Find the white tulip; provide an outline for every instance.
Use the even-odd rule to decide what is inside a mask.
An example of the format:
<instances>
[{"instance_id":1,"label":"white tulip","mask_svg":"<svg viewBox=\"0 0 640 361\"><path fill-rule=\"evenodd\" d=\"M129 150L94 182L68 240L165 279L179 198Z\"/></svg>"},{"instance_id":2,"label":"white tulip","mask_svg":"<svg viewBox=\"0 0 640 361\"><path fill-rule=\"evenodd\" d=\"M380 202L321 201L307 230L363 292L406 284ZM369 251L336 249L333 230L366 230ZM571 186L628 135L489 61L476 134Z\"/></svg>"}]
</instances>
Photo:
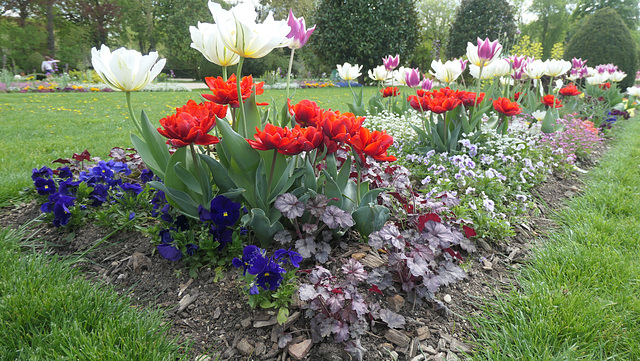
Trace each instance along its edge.
<instances>
[{"instance_id":1,"label":"white tulip","mask_svg":"<svg viewBox=\"0 0 640 361\"><path fill-rule=\"evenodd\" d=\"M608 81L609 79L609 74L607 73L596 73L592 75L594 76L590 76L586 78L586 83L590 85L597 85L602 84Z\"/></svg>"},{"instance_id":2,"label":"white tulip","mask_svg":"<svg viewBox=\"0 0 640 361\"><path fill-rule=\"evenodd\" d=\"M153 52L143 56L139 51L120 48L112 52L104 43L98 51L95 47L91 49L92 59L92 64L94 69L104 82L114 90L128 92L141 90L160 74L166 62L166 59L161 59L156 63L158 56L158 52Z\"/></svg>"},{"instance_id":3,"label":"white tulip","mask_svg":"<svg viewBox=\"0 0 640 361\"><path fill-rule=\"evenodd\" d=\"M504 58L500 58L502 59L498 59L490 64L489 67L492 67L493 76L498 77L503 77L508 75L511 74L512 68L510 63L508 59Z\"/></svg>"},{"instance_id":4,"label":"white tulip","mask_svg":"<svg viewBox=\"0 0 640 361\"><path fill-rule=\"evenodd\" d=\"M631 87L627 88L627 93L629 96L640 97L640 87L634 86L635 87Z\"/></svg>"},{"instance_id":5,"label":"white tulip","mask_svg":"<svg viewBox=\"0 0 640 361\"><path fill-rule=\"evenodd\" d=\"M449 60L443 64L440 60L433 60L431 64L432 71L428 71L437 79L443 83L449 84L453 82L461 75L462 71L462 67L460 61L454 60Z\"/></svg>"},{"instance_id":6,"label":"white tulip","mask_svg":"<svg viewBox=\"0 0 640 361\"><path fill-rule=\"evenodd\" d=\"M495 67L491 64L482 68L482 72L480 75L480 67L474 64L471 64L467 67L469 67L469 71L472 76L477 79L480 77L481 80L486 80L491 79L494 77Z\"/></svg>"},{"instance_id":7,"label":"white tulip","mask_svg":"<svg viewBox=\"0 0 640 361\"><path fill-rule=\"evenodd\" d=\"M392 72L392 76L395 84L396 83L397 83L401 85L406 85L406 71L405 67L402 67L402 66Z\"/></svg>"},{"instance_id":8,"label":"white tulip","mask_svg":"<svg viewBox=\"0 0 640 361\"><path fill-rule=\"evenodd\" d=\"M344 63L343 65L337 65L338 74L341 79L349 81L357 79L361 74L362 65L358 66L357 64L352 66L352 65L348 63Z\"/></svg>"},{"instance_id":9,"label":"white tulip","mask_svg":"<svg viewBox=\"0 0 640 361\"><path fill-rule=\"evenodd\" d=\"M610 74L610 79L615 82L619 82L623 80L626 76L627 75L625 72L619 71L615 71L614 73Z\"/></svg>"},{"instance_id":10,"label":"white tulip","mask_svg":"<svg viewBox=\"0 0 640 361\"><path fill-rule=\"evenodd\" d=\"M571 69L572 65L571 62L563 60L550 59L544 62L545 68L545 75L553 77L561 76Z\"/></svg>"},{"instance_id":11,"label":"white tulip","mask_svg":"<svg viewBox=\"0 0 640 361\"><path fill-rule=\"evenodd\" d=\"M368 70L368 74L371 79L375 81L384 81L389 77L389 73L386 69L384 65L380 65L372 70Z\"/></svg>"},{"instance_id":12,"label":"white tulip","mask_svg":"<svg viewBox=\"0 0 640 361\"><path fill-rule=\"evenodd\" d=\"M256 23L257 15L253 3L247 2L238 4L228 11L223 9L220 4L210 1L208 5L219 31L222 41L227 48L240 56L244 58L260 58L266 56L275 48L288 46L293 40L286 36L290 33L291 29L286 20L274 21L271 11L263 23Z\"/></svg>"},{"instance_id":13,"label":"white tulip","mask_svg":"<svg viewBox=\"0 0 640 361\"><path fill-rule=\"evenodd\" d=\"M192 40L191 47L202 53L208 61L223 67L234 65L239 62L239 55L231 51L225 47L220 36L219 30L217 25L208 23L202 23L198 22L198 27L190 26L189 28Z\"/></svg>"},{"instance_id":14,"label":"white tulip","mask_svg":"<svg viewBox=\"0 0 640 361\"><path fill-rule=\"evenodd\" d=\"M529 63L525 66L524 71L527 76L532 79L539 79L546 74L546 65L541 60L537 59Z\"/></svg>"},{"instance_id":15,"label":"white tulip","mask_svg":"<svg viewBox=\"0 0 640 361\"><path fill-rule=\"evenodd\" d=\"M540 122L543 121L546 115L546 111L537 110L533 112L532 111L531 115L533 118Z\"/></svg>"}]
</instances>

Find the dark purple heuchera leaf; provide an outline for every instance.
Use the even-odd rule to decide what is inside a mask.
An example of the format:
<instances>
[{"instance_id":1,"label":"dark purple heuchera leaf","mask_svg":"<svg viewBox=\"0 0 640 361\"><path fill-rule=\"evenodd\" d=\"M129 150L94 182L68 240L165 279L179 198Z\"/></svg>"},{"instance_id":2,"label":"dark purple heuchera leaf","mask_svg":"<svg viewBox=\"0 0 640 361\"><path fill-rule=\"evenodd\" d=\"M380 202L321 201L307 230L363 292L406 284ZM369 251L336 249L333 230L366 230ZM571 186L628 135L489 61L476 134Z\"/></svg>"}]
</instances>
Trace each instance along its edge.
<instances>
[{"instance_id":1,"label":"dark purple heuchera leaf","mask_svg":"<svg viewBox=\"0 0 640 361\"><path fill-rule=\"evenodd\" d=\"M350 293L351 300L351 304L353 311L355 311L358 317L361 317L368 313L369 311L366 301L362 295L354 288L354 292Z\"/></svg>"},{"instance_id":2,"label":"dark purple heuchera leaf","mask_svg":"<svg viewBox=\"0 0 640 361\"><path fill-rule=\"evenodd\" d=\"M342 266L342 272L346 275L345 282L354 286L363 281L367 279L367 273L364 268L359 262L352 258L349 258Z\"/></svg>"},{"instance_id":3,"label":"dark purple heuchera leaf","mask_svg":"<svg viewBox=\"0 0 640 361\"><path fill-rule=\"evenodd\" d=\"M477 249L474 243L470 240L466 238L462 238L459 243L461 248L466 251L470 253L475 252L477 252Z\"/></svg>"},{"instance_id":4,"label":"dark purple heuchera leaf","mask_svg":"<svg viewBox=\"0 0 640 361\"><path fill-rule=\"evenodd\" d=\"M424 224L424 228L422 232L423 237L425 238L434 249L444 249L450 247L454 239L454 237L449 228L440 223L432 221L428 221Z\"/></svg>"},{"instance_id":5,"label":"dark purple heuchera leaf","mask_svg":"<svg viewBox=\"0 0 640 361\"><path fill-rule=\"evenodd\" d=\"M292 339L292 335L287 333L288 334L283 334L279 336L278 341L278 347L280 348L284 348L290 343Z\"/></svg>"},{"instance_id":6,"label":"dark purple heuchera leaf","mask_svg":"<svg viewBox=\"0 0 640 361\"><path fill-rule=\"evenodd\" d=\"M329 255L331 251L331 247L328 243L324 242L320 242L316 244L316 250L315 257L317 261L323 264L327 262L329 258Z\"/></svg>"},{"instance_id":7,"label":"dark purple heuchera leaf","mask_svg":"<svg viewBox=\"0 0 640 361\"><path fill-rule=\"evenodd\" d=\"M329 307L330 312L335 314L336 313L343 309L345 299L344 294L336 293L335 292L325 301L327 306Z\"/></svg>"},{"instance_id":8,"label":"dark purple heuchera leaf","mask_svg":"<svg viewBox=\"0 0 640 361\"><path fill-rule=\"evenodd\" d=\"M434 274L423 278L423 284L428 290L430 292L435 294L441 284L439 277Z\"/></svg>"},{"instance_id":9,"label":"dark purple heuchera leaf","mask_svg":"<svg viewBox=\"0 0 640 361\"><path fill-rule=\"evenodd\" d=\"M375 232L370 235L369 244L373 247L379 249L385 246L391 246L402 250L405 246L405 242L403 237L398 229L395 225L391 224L385 224L379 231Z\"/></svg>"},{"instance_id":10,"label":"dark purple heuchera leaf","mask_svg":"<svg viewBox=\"0 0 640 361\"><path fill-rule=\"evenodd\" d=\"M313 235L317 230L318 229L318 225L314 223L306 223L302 225L302 232L303 232L309 235Z\"/></svg>"},{"instance_id":11,"label":"dark purple heuchera leaf","mask_svg":"<svg viewBox=\"0 0 640 361\"><path fill-rule=\"evenodd\" d=\"M125 162L127 157L127 155L126 151L122 148L118 147L115 147L111 149L109 156L118 162Z\"/></svg>"},{"instance_id":12,"label":"dark purple heuchera leaf","mask_svg":"<svg viewBox=\"0 0 640 361\"><path fill-rule=\"evenodd\" d=\"M321 218L330 200L323 194L319 194L315 196L317 197L312 198L307 201L306 207L313 216L317 218Z\"/></svg>"},{"instance_id":13,"label":"dark purple heuchera leaf","mask_svg":"<svg viewBox=\"0 0 640 361\"><path fill-rule=\"evenodd\" d=\"M311 283L314 284L318 284L323 281L326 280L333 278L333 277L330 271L325 268L321 266L316 266L311 272L309 278Z\"/></svg>"},{"instance_id":14,"label":"dark purple heuchera leaf","mask_svg":"<svg viewBox=\"0 0 640 361\"><path fill-rule=\"evenodd\" d=\"M334 342L338 343L339 342L343 342L349 339L349 328L347 323L337 320L335 320L332 325L332 332L334 335Z\"/></svg>"},{"instance_id":15,"label":"dark purple heuchera leaf","mask_svg":"<svg viewBox=\"0 0 640 361\"><path fill-rule=\"evenodd\" d=\"M91 157L89 152L85 149L82 153L79 154L75 153L73 154L72 158L78 161L82 161L87 160L87 161L91 160Z\"/></svg>"},{"instance_id":16,"label":"dark purple heuchera leaf","mask_svg":"<svg viewBox=\"0 0 640 361\"><path fill-rule=\"evenodd\" d=\"M284 193L276 198L274 206L286 217L290 219L294 219L302 216L304 212L304 205L300 202L296 196L290 193Z\"/></svg>"},{"instance_id":17,"label":"dark purple heuchera leaf","mask_svg":"<svg viewBox=\"0 0 640 361\"><path fill-rule=\"evenodd\" d=\"M403 328L405 324L405 318L401 315L387 309L381 309L379 313L380 317L383 322L387 323L388 327L393 328Z\"/></svg>"},{"instance_id":18,"label":"dark purple heuchera leaf","mask_svg":"<svg viewBox=\"0 0 640 361\"><path fill-rule=\"evenodd\" d=\"M421 277L426 275L430 273L429 264L421 257L412 257L414 258L409 257L406 261L407 266L413 276L417 277Z\"/></svg>"},{"instance_id":19,"label":"dark purple heuchera leaf","mask_svg":"<svg viewBox=\"0 0 640 361\"><path fill-rule=\"evenodd\" d=\"M452 262L444 262L438 270L438 277L441 284L445 286L463 279L466 277L466 273L457 265Z\"/></svg>"},{"instance_id":20,"label":"dark purple heuchera leaf","mask_svg":"<svg viewBox=\"0 0 640 361\"><path fill-rule=\"evenodd\" d=\"M339 227L345 229L353 226L354 222L351 214L333 205L331 205L326 207L321 219L330 229L335 229Z\"/></svg>"},{"instance_id":21,"label":"dark purple heuchera leaf","mask_svg":"<svg viewBox=\"0 0 640 361\"><path fill-rule=\"evenodd\" d=\"M357 339L348 341L345 346L345 351L347 352L353 357L359 361L362 361L365 353L366 353L366 349L362 346L359 338Z\"/></svg>"},{"instance_id":22,"label":"dark purple heuchera leaf","mask_svg":"<svg viewBox=\"0 0 640 361\"><path fill-rule=\"evenodd\" d=\"M283 245L288 244L293 240L291 232L287 230L282 230L277 232L274 236L274 240Z\"/></svg>"},{"instance_id":23,"label":"dark purple heuchera leaf","mask_svg":"<svg viewBox=\"0 0 640 361\"><path fill-rule=\"evenodd\" d=\"M313 285L304 283L298 289L298 295L299 293L300 300L305 301L312 300L316 298L319 294Z\"/></svg>"},{"instance_id":24,"label":"dark purple heuchera leaf","mask_svg":"<svg viewBox=\"0 0 640 361\"><path fill-rule=\"evenodd\" d=\"M314 253L315 255L316 251L316 243L312 237L309 237L297 240L295 245L297 250L302 257L305 258L311 258Z\"/></svg>"},{"instance_id":25,"label":"dark purple heuchera leaf","mask_svg":"<svg viewBox=\"0 0 640 361\"><path fill-rule=\"evenodd\" d=\"M369 274L367 280L369 284L377 286L381 290L390 289L394 289L393 284L393 277L387 268L378 267L380 268L374 268Z\"/></svg>"}]
</instances>

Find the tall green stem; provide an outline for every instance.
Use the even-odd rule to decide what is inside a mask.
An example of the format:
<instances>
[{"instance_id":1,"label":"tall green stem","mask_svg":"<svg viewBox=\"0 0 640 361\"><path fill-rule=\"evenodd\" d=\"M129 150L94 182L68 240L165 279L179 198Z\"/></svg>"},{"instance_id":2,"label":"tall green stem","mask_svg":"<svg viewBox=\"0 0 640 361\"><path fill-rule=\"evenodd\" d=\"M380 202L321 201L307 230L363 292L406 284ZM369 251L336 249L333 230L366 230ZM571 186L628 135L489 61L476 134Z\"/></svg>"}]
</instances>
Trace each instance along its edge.
<instances>
[{"instance_id":1,"label":"tall green stem","mask_svg":"<svg viewBox=\"0 0 640 361\"><path fill-rule=\"evenodd\" d=\"M198 174L198 178L200 178L200 173L199 169L198 156L193 143L192 142L189 146L190 148L194 164L195 169L197 174Z\"/></svg>"},{"instance_id":2,"label":"tall green stem","mask_svg":"<svg viewBox=\"0 0 640 361\"><path fill-rule=\"evenodd\" d=\"M274 149L274 153L273 155L271 168L269 177L268 182L268 188L267 192L270 193L271 189L271 185L273 177L275 167L277 158L278 150L276 149Z\"/></svg>"},{"instance_id":3,"label":"tall green stem","mask_svg":"<svg viewBox=\"0 0 640 361\"><path fill-rule=\"evenodd\" d=\"M292 48L288 67L287 79L287 83L286 90L287 99L289 99L290 79L291 74L292 70L292 66L294 57L295 49Z\"/></svg>"},{"instance_id":4,"label":"tall green stem","mask_svg":"<svg viewBox=\"0 0 640 361\"><path fill-rule=\"evenodd\" d=\"M244 103L242 97L241 85L242 77L241 72L244 60L244 57L240 57L237 67L236 76L237 89L238 99L239 104L238 111L241 114L237 114L235 127L232 127L234 131L238 132L238 127L244 131L240 134L246 134L246 121L244 107ZM237 124L240 123L240 125Z\"/></svg>"},{"instance_id":5,"label":"tall green stem","mask_svg":"<svg viewBox=\"0 0 640 361\"><path fill-rule=\"evenodd\" d=\"M228 78L227 67L228 66L223 66L222 69L223 80L226 82Z\"/></svg>"},{"instance_id":6,"label":"tall green stem","mask_svg":"<svg viewBox=\"0 0 640 361\"><path fill-rule=\"evenodd\" d=\"M137 129L140 134L142 134L142 130L140 125L134 112L131 103L131 92L126 92L126 99L129 112L133 122Z\"/></svg>"}]
</instances>

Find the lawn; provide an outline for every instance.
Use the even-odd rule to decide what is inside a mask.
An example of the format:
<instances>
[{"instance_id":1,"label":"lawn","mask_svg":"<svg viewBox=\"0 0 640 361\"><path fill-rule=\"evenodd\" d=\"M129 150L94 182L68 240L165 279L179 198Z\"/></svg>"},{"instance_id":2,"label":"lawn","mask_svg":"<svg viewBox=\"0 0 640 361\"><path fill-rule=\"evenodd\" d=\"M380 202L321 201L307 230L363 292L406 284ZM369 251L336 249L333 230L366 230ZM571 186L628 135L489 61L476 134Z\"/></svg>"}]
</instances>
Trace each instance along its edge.
<instances>
[{"instance_id":1,"label":"lawn","mask_svg":"<svg viewBox=\"0 0 640 361\"><path fill-rule=\"evenodd\" d=\"M30 174L31 169L45 165L58 158L68 158L75 152L79 153L86 149L94 156L105 158L112 146L126 147L131 147L129 133L135 129L129 117L124 94L117 92L95 92L90 93L17 93L3 94L0 103L0 117L4 136L0 140L0 149L4 149L0 157L0 204L17 195L20 190L31 185ZM199 94L205 90L190 92L140 92L132 94L134 109L145 110L151 120L156 122L161 118L168 115L191 99L200 100ZM318 89L299 89L291 91L294 102L304 99L312 100L325 109L347 111L346 101L351 101L351 95L348 88L322 88ZM286 98L286 90L267 90L257 98L261 102L274 102L280 107ZM367 99L378 90L368 86L364 91L364 99Z\"/></svg>"}]
</instances>

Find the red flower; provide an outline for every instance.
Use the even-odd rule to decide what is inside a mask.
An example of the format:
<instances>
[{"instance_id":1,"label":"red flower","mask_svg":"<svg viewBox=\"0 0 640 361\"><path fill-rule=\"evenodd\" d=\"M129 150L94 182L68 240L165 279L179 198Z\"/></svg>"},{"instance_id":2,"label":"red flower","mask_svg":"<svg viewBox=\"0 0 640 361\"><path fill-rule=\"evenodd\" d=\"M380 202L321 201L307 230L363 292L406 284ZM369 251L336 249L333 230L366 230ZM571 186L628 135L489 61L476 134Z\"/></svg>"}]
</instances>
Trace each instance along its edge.
<instances>
[{"instance_id":1,"label":"red flower","mask_svg":"<svg viewBox=\"0 0 640 361\"><path fill-rule=\"evenodd\" d=\"M353 113L341 113L338 111L328 111L323 114L323 121L321 127L324 134L323 144L327 149L327 153L333 153L340 147L341 143L345 143L352 136L356 134L361 127L364 117L357 117L357 119Z\"/></svg>"},{"instance_id":2,"label":"red flower","mask_svg":"<svg viewBox=\"0 0 640 361\"><path fill-rule=\"evenodd\" d=\"M296 145L291 147L295 147L296 154L297 154L303 151L310 151L319 147L322 143L324 139L324 135L321 129L320 130L312 126L303 128L297 125L291 130L292 136L295 141Z\"/></svg>"},{"instance_id":3,"label":"red flower","mask_svg":"<svg viewBox=\"0 0 640 361\"><path fill-rule=\"evenodd\" d=\"M236 77L233 73L226 82L220 77L215 78L206 76L205 81L209 87L213 94L202 94L203 98L219 104L227 104L234 108L238 108L239 106L236 81ZM250 97L255 85L256 96L262 94L264 82L254 84L251 74L250 76L243 77L241 84L241 91L243 101Z\"/></svg>"},{"instance_id":4,"label":"red flower","mask_svg":"<svg viewBox=\"0 0 640 361\"><path fill-rule=\"evenodd\" d=\"M517 101L518 101L520 97L525 95L527 95L520 92L516 92L515 94L514 92L514 100Z\"/></svg>"},{"instance_id":5,"label":"red flower","mask_svg":"<svg viewBox=\"0 0 640 361\"><path fill-rule=\"evenodd\" d=\"M456 98L460 99L465 107L475 106L480 103L484 100L485 93L481 92L477 99L476 98L476 93L474 92L463 91L459 91Z\"/></svg>"},{"instance_id":6,"label":"red flower","mask_svg":"<svg viewBox=\"0 0 640 361\"><path fill-rule=\"evenodd\" d=\"M430 100L428 104L428 109L433 112L439 114L444 113L453 109L462 104L462 101L456 97L454 93L454 96L438 96Z\"/></svg>"},{"instance_id":7,"label":"red flower","mask_svg":"<svg viewBox=\"0 0 640 361\"><path fill-rule=\"evenodd\" d=\"M549 94L541 98L541 102L547 106L551 108L558 108L562 107L560 100L559 100L553 95Z\"/></svg>"},{"instance_id":8,"label":"red flower","mask_svg":"<svg viewBox=\"0 0 640 361\"><path fill-rule=\"evenodd\" d=\"M515 102L511 102L508 98L501 97L493 101L493 105L495 110L500 113L509 116L513 116L521 113L521 109L519 105Z\"/></svg>"},{"instance_id":9,"label":"red flower","mask_svg":"<svg viewBox=\"0 0 640 361\"><path fill-rule=\"evenodd\" d=\"M357 133L347 141L359 156L362 163L365 163L365 155L368 155L378 161L395 161L396 157L388 155L387 152L388 147L393 144L393 138L384 131L374 131L373 133L368 129L364 127L360 127Z\"/></svg>"},{"instance_id":10,"label":"red flower","mask_svg":"<svg viewBox=\"0 0 640 361\"><path fill-rule=\"evenodd\" d=\"M392 96L396 96L400 93L397 87L387 87L379 91L382 93L382 97L384 98Z\"/></svg>"},{"instance_id":11,"label":"red flower","mask_svg":"<svg viewBox=\"0 0 640 361\"><path fill-rule=\"evenodd\" d=\"M208 134L216 123L216 117L224 119L228 107L210 102L206 102L198 104L193 100L189 100L185 106L176 109L176 113L160 120L159 122L164 129L160 128L157 129L160 134L170 139L166 143L176 147L183 147L191 144L206 145L215 144L219 142L218 138Z\"/></svg>"},{"instance_id":12,"label":"red flower","mask_svg":"<svg viewBox=\"0 0 640 361\"><path fill-rule=\"evenodd\" d=\"M322 115L324 110L318 107L316 102L308 100L302 100L296 105L292 106L288 98L288 105L289 113L294 116L297 123L304 127L313 126L317 126L318 122L322 122Z\"/></svg>"},{"instance_id":13,"label":"red flower","mask_svg":"<svg viewBox=\"0 0 640 361\"><path fill-rule=\"evenodd\" d=\"M599 85L600 89L604 89L605 90L610 89L611 85L609 82L607 82Z\"/></svg>"},{"instance_id":14,"label":"red flower","mask_svg":"<svg viewBox=\"0 0 640 361\"><path fill-rule=\"evenodd\" d=\"M429 107L429 101L432 99L428 96L420 96L412 95L407 98L409 102L411 107L418 111L425 111L429 110L428 105Z\"/></svg>"},{"instance_id":15,"label":"red flower","mask_svg":"<svg viewBox=\"0 0 640 361\"><path fill-rule=\"evenodd\" d=\"M575 85L571 84L559 90L559 93L564 96L576 96L582 93L577 89L577 88Z\"/></svg>"},{"instance_id":16,"label":"red flower","mask_svg":"<svg viewBox=\"0 0 640 361\"><path fill-rule=\"evenodd\" d=\"M271 123L267 123L263 132L256 126L256 134L254 134L255 140L247 139L247 142L255 149L264 151L274 149L278 150L281 154L288 154L290 147L296 142L290 130L286 127L283 128L275 126Z\"/></svg>"},{"instance_id":17,"label":"red flower","mask_svg":"<svg viewBox=\"0 0 640 361\"><path fill-rule=\"evenodd\" d=\"M449 87L444 87L446 88L441 88L437 90L432 92L434 98L435 97L456 97L458 93L458 91L450 89Z\"/></svg>"}]
</instances>

